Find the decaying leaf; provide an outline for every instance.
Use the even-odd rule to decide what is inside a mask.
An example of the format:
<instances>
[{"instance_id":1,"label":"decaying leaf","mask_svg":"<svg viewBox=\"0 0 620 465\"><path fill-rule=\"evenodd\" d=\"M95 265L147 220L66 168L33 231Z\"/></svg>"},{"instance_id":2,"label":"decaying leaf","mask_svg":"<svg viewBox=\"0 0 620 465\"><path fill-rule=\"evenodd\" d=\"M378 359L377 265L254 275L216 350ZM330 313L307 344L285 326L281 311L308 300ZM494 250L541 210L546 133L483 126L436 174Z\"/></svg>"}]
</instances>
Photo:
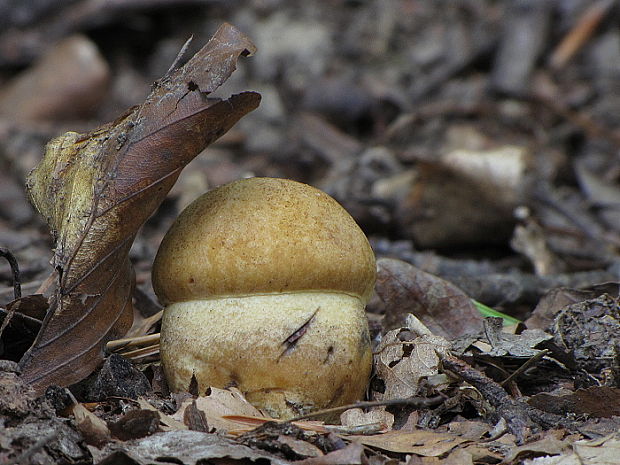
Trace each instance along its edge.
<instances>
[{"instance_id":1,"label":"decaying leaf","mask_svg":"<svg viewBox=\"0 0 620 465\"><path fill-rule=\"evenodd\" d=\"M218 435L185 430L159 433L137 440L123 443L111 444L104 452L109 455L98 465L132 464L143 465L157 463L181 463L187 465L195 465L207 463L233 463L239 461L246 463L257 463L262 462L274 465L285 465L290 463L267 452L256 450ZM226 459L221 461L217 459Z\"/></svg>"},{"instance_id":2,"label":"decaying leaf","mask_svg":"<svg viewBox=\"0 0 620 465\"><path fill-rule=\"evenodd\" d=\"M423 430L419 430L412 432L391 431L383 434L371 436L348 436L347 438L365 445L378 448L383 450L402 453L412 453L423 456L430 457L436 457L441 456L460 444L468 441L466 439L450 433L445 433Z\"/></svg>"},{"instance_id":3,"label":"decaying leaf","mask_svg":"<svg viewBox=\"0 0 620 465\"><path fill-rule=\"evenodd\" d=\"M227 390L211 387L208 395L199 397L195 399L191 398L184 401L177 412L173 416L174 419L183 422L186 418L186 410L193 406L204 415L206 422L210 428L214 428L217 432L226 433L232 430L242 430L245 425L225 417L233 415L255 418L264 418L267 420L271 420L254 407L245 399L240 391L234 388Z\"/></svg>"},{"instance_id":4,"label":"decaying leaf","mask_svg":"<svg viewBox=\"0 0 620 465\"><path fill-rule=\"evenodd\" d=\"M114 437L123 441L142 438L159 431L160 419L159 413L150 409L138 409L126 412L119 420L109 423L109 428Z\"/></svg>"},{"instance_id":5,"label":"decaying leaf","mask_svg":"<svg viewBox=\"0 0 620 465\"><path fill-rule=\"evenodd\" d=\"M379 296L386 304L386 314L384 326L389 329L394 329L403 325L406 315L411 313L418 317L434 334L450 339L461 336L467 333L475 333L482 329L482 318L476 309L471 299L456 286L440 278L425 272L403 261L385 258L377 261L378 272L376 289Z\"/></svg>"},{"instance_id":6,"label":"decaying leaf","mask_svg":"<svg viewBox=\"0 0 620 465\"><path fill-rule=\"evenodd\" d=\"M577 289L567 288L563 287L551 289L541 298L528 319L524 321L526 328L546 330L552 326L555 317L567 306L588 300L595 299L605 294L614 295L620 295L620 282L608 282Z\"/></svg>"},{"instance_id":7,"label":"decaying leaf","mask_svg":"<svg viewBox=\"0 0 620 465\"><path fill-rule=\"evenodd\" d=\"M333 451L325 455L310 458L296 462L299 465L356 465L368 462L364 458L364 450L362 444L356 442L352 442L344 448Z\"/></svg>"},{"instance_id":8,"label":"decaying leaf","mask_svg":"<svg viewBox=\"0 0 620 465\"><path fill-rule=\"evenodd\" d=\"M566 306L556 315L553 326L554 342L559 346L571 352L578 367L596 375L601 374L603 370L613 373L620 373L620 298L605 294L595 299L592 299Z\"/></svg>"},{"instance_id":9,"label":"decaying leaf","mask_svg":"<svg viewBox=\"0 0 620 465\"><path fill-rule=\"evenodd\" d=\"M512 448L508 456L504 458L504 463L514 463L515 459L536 455L548 455L552 456L562 454L570 449L570 442L563 440L564 433L561 431L545 431L540 439Z\"/></svg>"},{"instance_id":10,"label":"decaying leaf","mask_svg":"<svg viewBox=\"0 0 620 465\"><path fill-rule=\"evenodd\" d=\"M182 422L176 420L170 416L162 412L153 406L144 398L139 398L138 403L139 407L144 410L150 410L158 414L161 425L161 429L164 431L173 431L184 430L188 429L186 425Z\"/></svg>"},{"instance_id":11,"label":"decaying leaf","mask_svg":"<svg viewBox=\"0 0 620 465\"><path fill-rule=\"evenodd\" d=\"M82 435L88 444L96 446L100 446L111 439L111 433L105 422L91 412L81 403L76 403L71 408L75 423L78 430Z\"/></svg>"},{"instance_id":12,"label":"decaying leaf","mask_svg":"<svg viewBox=\"0 0 620 465\"><path fill-rule=\"evenodd\" d=\"M446 353L450 345L443 337L431 335L424 335L414 338L410 328L401 328L387 333L376 351L377 355L374 359L375 374L386 384L383 392L373 394L378 400L386 400L416 396L422 379L439 374L440 357L438 353Z\"/></svg>"},{"instance_id":13,"label":"decaying leaf","mask_svg":"<svg viewBox=\"0 0 620 465\"><path fill-rule=\"evenodd\" d=\"M347 410L341 414L340 420L342 425L352 427L367 425L377 423L384 425L387 428L392 428L394 421L394 415L391 413L386 411L384 407L371 409L366 412L359 408L355 408Z\"/></svg>"},{"instance_id":14,"label":"decaying leaf","mask_svg":"<svg viewBox=\"0 0 620 465\"><path fill-rule=\"evenodd\" d=\"M592 440L581 440L576 442L574 446L574 452L577 456L577 463L587 463L612 464L620 455L620 432L616 434L601 438L597 438Z\"/></svg>"},{"instance_id":15,"label":"decaying leaf","mask_svg":"<svg viewBox=\"0 0 620 465\"><path fill-rule=\"evenodd\" d=\"M101 362L104 344L110 339L122 337L131 325L132 315L131 301L132 273L128 252L138 229L159 205L176 180L182 168L210 143L223 134L244 115L258 106L260 95L249 92L235 95L227 100L210 99L206 96L220 86L234 70L238 58L254 51L254 45L232 25L222 25L209 43L182 67L169 73L156 83L144 103L130 110L117 120L85 135L70 132L50 142L43 160L29 176L27 184L33 203L46 219L56 240L56 248L52 263L58 278L58 286L41 329L35 341L20 363L24 378L40 393L49 384L69 385L85 377Z\"/></svg>"},{"instance_id":16,"label":"decaying leaf","mask_svg":"<svg viewBox=\"0 0 620 465\"><path fill-rule=\"evenodd\" d=\"M468 350L470 346L474 346L483 354L490 357L502 357L507 356L519 358L529 358L537 355L543 350L535 348L540 344L553 338L554 337L539 329L524 330L519 334L513 334L505 332L500 318L489 317L485 319L484 331L477 335L469 335L453 342L452 350L461 354Z\"/></svg>"},{"instance_id":17,"label":"decaying leaf","mask_svg":"<svg viewBox=\"0 0 620 465\"><path fill-rule=\"evenodd\" d=\"M528 400L529 404L544 411L561 415L565 415L568 412L578 415L583 415L596 418L610 418L614 416L620 417L620 389L606 386L595 386L585 389L580 389L571 394L563 395L555 395L547 393L540 393L535 395Z\"/></svg>"}]
</instances>

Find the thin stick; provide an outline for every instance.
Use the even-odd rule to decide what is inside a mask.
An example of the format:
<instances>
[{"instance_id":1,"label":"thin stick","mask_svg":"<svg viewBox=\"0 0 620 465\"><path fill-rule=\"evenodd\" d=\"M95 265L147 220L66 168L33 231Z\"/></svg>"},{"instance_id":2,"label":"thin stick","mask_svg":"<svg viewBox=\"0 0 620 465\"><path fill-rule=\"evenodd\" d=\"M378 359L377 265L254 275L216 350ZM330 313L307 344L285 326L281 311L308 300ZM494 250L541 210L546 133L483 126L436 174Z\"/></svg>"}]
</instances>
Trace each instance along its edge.
<instances>
[{"instance_id":1,"label":"thin stick","mask_svg":"<svg viewBox=\"0 0 620 465\"><path fill-rule=\"evenodd\" d=\"M314 412L298 416L287 421L292 422L338 412L354 408L365 408L381 406L404 405L408 405L420 408L426 408L441 404L446 399L440 395L428 398L417 397L393 399L382 401L363 401L351 404L319 410Z\"/></svg>"},{"instance_id":2,"label":"thin stick","mask_svg":"<svg viewBox=\"0 0 620 465\"><path fill-rule=\"evenodd\" d=\"M9 262L13 276L13 286L14 300L21 298L21 288L20 273L18 263L14 255L6 248L0 248L0 256L4 257ZM0 337L1 337L5 329L9 324L21 302L17 302L16 304L11 306L0 327Z\"/></svg>"},{"instance_id":3,"label":"thin stick","mask_svg":"<svg viewBox=\"0 0 620 465\"><path fill-rule=\"evenodd\" d=\"M548 349L545 349L533 356L529 359L509 376L499 384L502 386L506 385L522 373L530 366L541 359L543 357L550 352Z\"/></svg>"},{"instance_id":4,"label":"thin stick","mask_svg":"<svg viewBox=\"0 0 620 465\"><path fill-rule=\"evenodd\" d=\"M565 66L570 60L584 45L593 35L600 24L615 3L613 0L602 0L590 6L579 19L576 24L566 35L551 55L550 63L551 67L557 70Z\"/></svg>"},{"instance_id":5,"label":"thin stick","mask_svg":"<svg viewBox=\"0 0 620 465\"><path fill-rule=\"evenodd\" d=\"M0 247L0 256L4 257L8 262L11 268L13 276L14 300L21 298L21 286L20 273L18 263L14 255L6 248Z\"/></svg>"},{"instance_id":6,"label":"thin stick","mask_svg":"<svg viewBox=\"0 0 620 465\"><path fill-rule=\"evenodd\" d=\"M123 352L122 355L123 357L134 360L138 358L142 358L159 353L160 349L159 344L155 344L150 346L138 349L128 352Z\"/></svg>"},{"instance_id":7,"label":"thin stick","mask_svg":"<svg viewBox=\"0 0 620 465\"><path fill-rule=\"evenodd\" d=\"M156 333L150 335L134 337L120 339L109 341L106 345L106 351L110 352L121 349L139 346L147 344L159 343L160 337L160 333Z\"/></svg>"}]
</instances>

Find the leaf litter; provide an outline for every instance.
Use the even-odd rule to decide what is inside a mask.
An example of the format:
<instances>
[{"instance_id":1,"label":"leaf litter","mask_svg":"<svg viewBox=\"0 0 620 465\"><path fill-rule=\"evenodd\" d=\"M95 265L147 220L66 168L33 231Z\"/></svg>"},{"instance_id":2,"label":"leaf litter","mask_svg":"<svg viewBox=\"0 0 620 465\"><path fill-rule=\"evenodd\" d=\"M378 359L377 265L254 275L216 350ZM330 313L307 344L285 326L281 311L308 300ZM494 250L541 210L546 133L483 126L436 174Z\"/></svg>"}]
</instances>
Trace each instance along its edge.
<instances>
[{"instance_id":1,"label":"leaf litter","mask_svg":"<svg viewBox=\"0 0 620 465\"><path fill-rule=\"evenodd\" d=\"M29 295L3 309L7 331L20 323L40 334L19 365L2 365L0 455L14 448L17 462L68 463L201 463L207 460L320 463L614 463L618 455L617 386L617 295L612 286L586 294L571 288L539 311L541 318L526 327L504 328L500 320L483 320L471 298L488 302L472 284L478 276L455 280L429 273L425 265L432 262L445 270L455 264L388 244L391 258L379 260L378 302L380 328L376 328L375 373L368 396L377 402L353 406L342 414L339 429L316 421L277 422L254 410L235 389L168 396L157 363L146 365L145 374L155 392L119 394L114 385L133 383L116 376L99 378L104 396L91 396L94 380L82 380L100 364L106 342L113 339L129 358L157 355L156 333L141 341L135 339L157 330L158 315L139 317L130 340L118 342L129 327L132 295L128 251L139 227L162 200L186 162L258 104L256 93L231 97L225 105L205 98L232 73L237 58L254 50L252 44L229 28L234 40L216 40L205 59L211 72L208 84L188 71L192 65L174 69L157 83L143 105L131 110L113 123L85 135L70 133L52 142L42 166L31 176L31 195L55 232L54 283L46 318L39 314L48 301L34 300L32 314L27 313ZM528 190L526 166L519 165L517 177L508 180L490 171L473 185L471 176L482 172L462 165L473 159L496 160L510 146L529 164L529 150L513 143L492 145L474 136L459 153L456 139L473 136L469 130L452 131L439 163L426 161L426 169L415 172L406 161L416 150L415 142L397 157L386 147L369 149L317 115L304 114L301 121L313 121L331 141L320 141L305 127L303 137L327 157L334 146L341 148L325 189L356 194L346 201L372 224L381 224L441 247L450 244L450 199L438 186L447 180L455 196L475 200L502 220ZM500 268L497 283L512 284L525 277L522 288L498 294L506 302L527 303L532 294L541 295L554 282L575 283L581 276L557 274L571 267L559 244L588 237L596 241L584 241L592 257L603 258L615 241L617 188L606 176L581 161L575 165L579 184L604 221L585 224L569 213L572 199L538 191L538 200L557 215L527 216L515 229L511 246L532 264L535 275L509 276ZM87 395L62 407L46 386L53 384L69 385L80 379ZM427 113L403 115L418 126L412 131L406 119L390 127L386 140L426 131ZM474 234L503 236L478 217L459 231L469 242ZM493 85L513 93L516 83L500 78L507 61L498 60ZM411 217L430 205L438 205L441 215L428 214L420 223ZM479 185L507 188L496 203ZM433 87L423 83L412 86L414 95L422 95ZM172 141L192 139L191 147L178 147ZM381 16L388 30L397 17ZM409 191L409 184L419 176L424 183ZM534 62L532 56L517 62L521 67ZM127 352L148 343L143 354ZM387 206L397 199L396 218ZM503 42L499 52L506 54L511 42ZM538 12L549 22L549 11L541 7ZM90 324L91 318L106 324L103 328ZM533 22L521 22L520 27L531 29ZM142 158L146 152L157 154L154 159ZM80 321L94 329L80 329ZM376 47L382 49L378 33Z\"/></svg>"}]
</instances>

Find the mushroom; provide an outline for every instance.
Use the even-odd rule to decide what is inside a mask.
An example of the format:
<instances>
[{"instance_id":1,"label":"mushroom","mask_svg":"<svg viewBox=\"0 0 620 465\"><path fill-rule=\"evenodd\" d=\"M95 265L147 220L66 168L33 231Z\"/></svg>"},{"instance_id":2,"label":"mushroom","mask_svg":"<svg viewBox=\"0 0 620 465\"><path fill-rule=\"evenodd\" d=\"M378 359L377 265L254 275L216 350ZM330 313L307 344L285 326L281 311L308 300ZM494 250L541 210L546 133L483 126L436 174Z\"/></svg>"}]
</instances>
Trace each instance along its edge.
<instances>
[{"instance_id":1,"label":"mushroom","mask_svg":"<svg viewBox=\"0 0 620 465\"><path fill-rule=\"evenodd\" d=\"M347 404L363 397L370 375L372 358L365 306L373 291L376 270L374 255L366 237L350 215L332 198L316 188L290 180L270 178L251 178L233 182L208 192L193 202L182 212L163 239L153 266L153 287L165 309L162 322L160 351L164 373L172 391L187 391L194 376L202 393L209 387L237 387L251 403L277 418L288 418L319 409Z\"/></svg>"}]
</instances>

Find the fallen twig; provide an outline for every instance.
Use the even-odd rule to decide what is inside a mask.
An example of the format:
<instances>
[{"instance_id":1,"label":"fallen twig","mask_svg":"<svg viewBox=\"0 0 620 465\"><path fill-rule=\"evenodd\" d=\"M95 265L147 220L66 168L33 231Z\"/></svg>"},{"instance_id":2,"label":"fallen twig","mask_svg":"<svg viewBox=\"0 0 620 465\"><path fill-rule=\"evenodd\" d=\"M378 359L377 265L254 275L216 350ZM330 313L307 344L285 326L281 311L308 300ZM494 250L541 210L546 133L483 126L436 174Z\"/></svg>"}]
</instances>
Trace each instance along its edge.
<instances>
[{"instance_id":1,"label":"fallen twig","mask_svg":"<svg viewBox=\"0 0 620 465\"><path fill-rule=\"evenodd\" d=\"M321 416L328 414L339 412L355 408L366 408L382 406L403 405L413 406L417 408L427 408L441 404L446 399L442 396L439 395L427 398L425 397L416 397L393 399L381 401L362 401L351 404L330 408L324 409L298 416L288 420L292 422Z\"/></svg>"},{"instance_id":2,"label":"fallen twig","mask_svg":"<svg viewBox=\"0 0 620 465\"><path fill-rule=\"evenodd\" d=\"M160 339L160 333L150 335L126 338L109 341L106 345L106 351L110 352L125 349L141 346L156 344L158 344Z\"/></svg>"},{"instance_id":3,"label":"fallen twig","mask_svg":"<svg viewBox=\"0 0 620 465\"><path fill-rule=\"evenodd\" d=\"M505 386L517 377L522 373L529 367L541 359L550 352L548 349L544 349L529 359L509 376L500 383L501 386Z\"/></svg>"},{"instance_id":4,"label":"fallen twig","mask_svg":"<svg viewBox=\"0 0 620 465\"><path fill-rule=\"evenodd\" d=\"M6 248L0 247L0 255L7 260L11 268L13 279L14 299L19 299L21 296L21 284L19 266L17 261L14 255Z\"/></svg>"},{"instance_id":5,"label":"fallen twig","mask_svg":"<svg viewBox=\"0 0 620 465\"><path fill-rule=\"evenodd\" d=\"M516 437L518 443L523 443L532 430L536 426L529 416L527 404L514 399L497 383L469 365L465 362L451 355L446 355L442 357L442 363L444 368L455 374L476 388L495 409L499 418L504 418L506 422L508 430Z\"/></svg>"},{"instance_id":6,"label":"fallen twig","mask_svg":"<svg viewBox=\"0 0 620 465\"><path fill-rule=\"evenodd\" d=\"M615 3L613 0L601 0L591 5L578 20L575 25L566 35L554 51L550 59L550 65L553 69L558 70L565 66L571 59L587 42L594 34L602 21Z\"/></svg>"}]
</instances>

